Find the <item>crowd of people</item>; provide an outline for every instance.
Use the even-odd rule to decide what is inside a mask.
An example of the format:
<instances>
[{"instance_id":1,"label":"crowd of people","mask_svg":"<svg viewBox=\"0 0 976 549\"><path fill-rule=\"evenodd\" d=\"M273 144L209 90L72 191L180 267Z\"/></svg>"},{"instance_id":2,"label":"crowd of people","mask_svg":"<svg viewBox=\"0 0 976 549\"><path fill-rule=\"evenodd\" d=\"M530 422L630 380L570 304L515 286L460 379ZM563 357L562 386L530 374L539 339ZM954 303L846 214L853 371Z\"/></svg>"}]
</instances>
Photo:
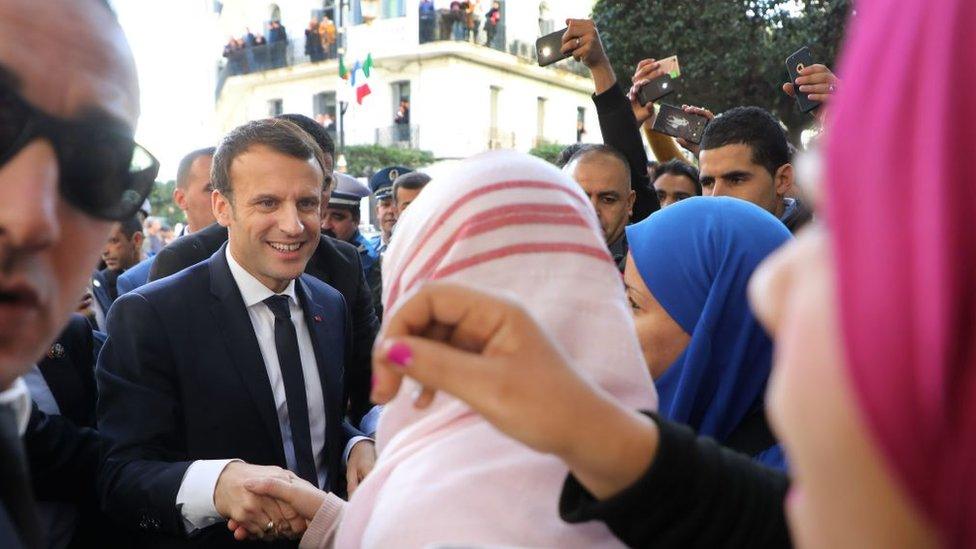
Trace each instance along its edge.
<instances>
[{"instance_id":1,"label":"crowd of people","mask_svg":"<svg viewBox=\"0 0 976 549\"><path fill-rule=\"evenodd\" d=\"M288 46L287 32L284 26L277 20L268 21L265 35L256 35L247 27L244 34L239 37L231 37L224 47L223 56L227 61L226 68L228 75L244 74L257 71L282 67L286 65ZM308 41L306 45L306 55L310 55ZM308 40L308 30L305 37Z\"/></svg>"},{"instance_id":2,"label":"crowd of people","mask_svg":"<svg viewBox=\"0 0 976 549\"><path fill-rule=\"evenodd\" d=\"M451 1L446 7L438 7L433 0L421 0L419 4L419 20L420 42L424 43L439 40L454 40L481 43L481 30L485 32L484 46L497 47L496 38L501 19L501 4L494 0L486 10L482 0Z\"/></svg>"},{"instance_id":3,"label":"crowd of people","mask_svg":"<svg viewBox=\"0 0 976 549\"><path fill-rule=\"evenodd\" d=\"M896 11L881 0L858 0L838 73L821 64L806 66L780 93L805 93L821 105L810 120L819 131L806 150L790 143L780 121L763 109L743 105L718 114L694 105L681 108L709 119L698 145L653 131L657 107L639 102L639 87L665 72L654 58L640 61L628 90L620 85L592 20L568 19L561 49L591 69L603 142L572 145L553 164L515 151L488 151L449 166L382 168L364 182L335 170L336 145L322 124L299 113L255 120L229 131L215 146L187 152L178 167L173 199L188 222L168 244L159 224L141 212L160 164L132 139L139 105L135 64L114 14L103 1L0 2L0 33L19 48L0 49L0 185L6 190L0 205L0 540L4 547L234 547L258 540L279 547L976 547L973 460L976 456L975 237L966 227L976 208L966 177L976 109L965 97L976 78L976 5L966 0L905 0ZM360 232L363 198L374 197L379 234L371 240ZM85 63L59 63L68 44ZM915 78L913 58L927 61L926 79ZM890 77L879 94L878 71Z\"/></svg>"}]
</instances>

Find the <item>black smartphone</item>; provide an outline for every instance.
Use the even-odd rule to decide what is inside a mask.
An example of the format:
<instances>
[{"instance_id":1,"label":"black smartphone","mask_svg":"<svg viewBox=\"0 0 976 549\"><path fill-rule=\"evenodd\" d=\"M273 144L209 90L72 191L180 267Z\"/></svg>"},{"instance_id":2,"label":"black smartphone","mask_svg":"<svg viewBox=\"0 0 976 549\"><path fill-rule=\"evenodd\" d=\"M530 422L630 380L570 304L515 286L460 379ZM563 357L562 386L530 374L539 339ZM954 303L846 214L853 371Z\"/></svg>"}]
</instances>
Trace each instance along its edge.
<instances>
[{"instance_id":1,"label":"black smartphone","mask_svg":"<svg viewBox=\"0 0 976 549\"><path fill-rule=\"evenodd\" d=\"M805 67L815 63L811 52L808 47L804 46L787 58L785 63L790 83L794 84L796 101L801 111L805 113L809 112L820 106L820 102L810 100L807 93L800 92L795 83L796 79L800 76L799 72Z\"/></svg>"},{"instance_id":2,"label":"black smartphone","mask_svg":"<svg viewBox=\"0 0 976 549\"><path fill-rule=\"evenodd\" d=\"M703 116L684 112L682 109L662 103L653 126L654 131L675 137L679 137L696 144L700 143L704 131L709 119Z\"/></svg>"},{"instance_id":3,"label":"black smartphone","mask_svg":"<svg viewBox=\"0 0 976 549\"><path fill-rule=\"evenodd\" d=\"M536 49L539 66L546 66L570 57L571 54L561 52L562 42L562 38L568 28L548 34L537 39L536 44Z\"/></svg>"},{"instance_id":4,"label":"black smartphone","mask_svg":"<svg viewBox=\"0 0 976 549\"><path fill-rule=\"evenodd\" d=\"M668 74L664 74L644 84L638 91L638 100L642 106L648 103L654 102L676 91L678 86L677 85L678 80Z\"/></svg>"}]
</instances>

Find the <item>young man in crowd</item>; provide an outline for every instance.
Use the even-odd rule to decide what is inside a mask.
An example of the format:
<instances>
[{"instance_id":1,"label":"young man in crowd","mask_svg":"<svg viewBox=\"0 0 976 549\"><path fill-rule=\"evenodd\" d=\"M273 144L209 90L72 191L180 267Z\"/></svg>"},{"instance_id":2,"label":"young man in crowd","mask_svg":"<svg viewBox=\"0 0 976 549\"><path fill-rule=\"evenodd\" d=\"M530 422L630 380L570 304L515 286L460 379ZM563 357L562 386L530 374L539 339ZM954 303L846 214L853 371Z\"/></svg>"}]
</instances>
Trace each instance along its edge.
<instances>
[{"instance_id":1,"label":"young man in crowd","mask_svg":"<svg viewBox=\"0 0 976 549\"><path fill-rule=\"evenodd\" d=\"M410 173L402 174L396 178L393 184L392 196L398 217L402 215L410 204L419 196L422 190L431 180L430 176L422 172L415 171Z\"/></svg>"},{"instance_id":2,"label":"young man in crowd","mask_svg":"<svg viewBox=\"0 0 976 549\"><path fill-rule=\"evenodd\" d=\"M250 494L243 485L248 479L269 475L284 479L300 478L330 492L352 491L372 466L373 446L344 421L343 367L351 348L349 316L340 292L303 272L320 241L319 213L326 166L321 150L303 129L287 121L265 119L240 126L225 137L214 157L212 205L219 224L227 228L228 240L210 259L120 298L108 318L108 338L99 357L97 376L99 386L98 427L113 443L103 468L103 504L113 517L148 531L146 546L171 546L175 543L187 547L224 547L237 543L223 521L234 519L258 539L295 538L306 526L272 501Z\"/></svg>"},{"instance_id":3,"label":"young man in crowd","mask_svg":"<svg viewBox=\"0 0 976 549\"><path fill-rule=\"evenodd\" d=\"M749 201L765 209L782 221L791 232L795 232L812 219L812 211L797 198L788 198L794 186L794 169L791 162L787 137L778 121L766 110L756 107L735 107L711 121L706 128L701 141L700 162L700 180L704 194L712 196L729 196Z\"/></svg>"},{"instance_id":4,"label":"young man in crowd","mask_svg":"<svg viewBox=\"0 0 976 549\"><path fill-rule=\"evenodd\" d=\"M173 201L184 212L187 222L180 236L196 232L214 223L215 219L211 207L210 173L215 147L209 147L190 152L179 163L176 178L176 187L173 193ZM147 283L151 269L159 253L142 261L118 277L117 283L118 293L122 295Z\"/></svg>"},{"instance_id":5,"label":"young man in crowd","mask_svg":"<svg viewBox=\"0 0 976 549\"><path fill-rule=\"evenodd\" d=\"M117 280L124 272L140 262L142 246L144 237L141 224L136 216L132 217L118 224L112 232L102 251L102 260L106 266L103 270L94 272L92 280L92 292L96 307L100 310L101 316L96 313L96 317L104 318L112 305L119 295L117 287Z\"/></svg>"},{"instance_id":6,"label":"young man in crowd","mask_svg":"<svg viewBox=\"0 0 976 549\"><path fill-rule=\"evenodd\" d=\"M667 162L654 166L652 174L653 186L662 209L666 207L693 196L702 196L702 190L698 170L693 166L680 160L674 159Z\"/></svg>"},{"instance_id":7,"label":"young man in crowd","mask_svg":"<svg viewBox=\"0 0 976 549\"><path fill-rule=\"evenodd\" d=\"M624 230L632 215L636 194L631 188L630 169L626 159L621 153L606 145L585 145L574 154L562 170L568 174L581 186L593 205L602 229L608 247L619 269L623 271L628 249Z\"/></svg>"}]
</instances>

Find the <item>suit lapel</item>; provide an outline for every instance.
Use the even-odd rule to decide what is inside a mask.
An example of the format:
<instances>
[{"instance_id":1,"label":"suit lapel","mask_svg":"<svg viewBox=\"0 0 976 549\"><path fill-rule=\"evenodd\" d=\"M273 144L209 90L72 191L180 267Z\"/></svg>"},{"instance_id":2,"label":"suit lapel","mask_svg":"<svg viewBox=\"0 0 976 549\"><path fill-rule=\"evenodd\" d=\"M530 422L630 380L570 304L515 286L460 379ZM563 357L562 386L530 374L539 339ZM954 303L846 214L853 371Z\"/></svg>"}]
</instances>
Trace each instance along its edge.
<instances>
[{"instance_id":1,"label":"suit lapel","mask_svg":"<svg viewBox=\"0 0 976 549\"><path fill-rule=\"evenodd\" d=\"M232 276L225 255L226 243L210 258L211 291L218 300L211 308L215 324L219 328L233 365L238 371L242 380L255 404L275 449L281 464L285 463L281 432L270 382L252 324L239 290Z\"/></svg>"}]
</instances>

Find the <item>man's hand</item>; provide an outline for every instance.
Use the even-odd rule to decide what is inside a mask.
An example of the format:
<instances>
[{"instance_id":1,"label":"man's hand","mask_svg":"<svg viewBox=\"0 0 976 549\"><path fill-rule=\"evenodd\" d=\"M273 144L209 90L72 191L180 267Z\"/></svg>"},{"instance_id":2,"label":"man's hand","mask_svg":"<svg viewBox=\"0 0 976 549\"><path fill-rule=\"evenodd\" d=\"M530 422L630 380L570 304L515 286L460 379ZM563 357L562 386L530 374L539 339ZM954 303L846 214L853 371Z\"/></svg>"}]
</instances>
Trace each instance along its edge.
<instances>
[{"instance_id":1,"label":"man's hand","mask_svg":"<svg viewBox=\"0 0 976 549\"><path fill-rule=\"evenodd\" d=\"M643 125L649 128L653 127L656 116L653 102L645 105L641 105L638 99L638 93L641 87L661 75L665 74L659 63L654 59L643 59L638 65L632 80L633 84L628 93L631 104L638 126Z\"/></svg>"},{"instance_id":2,"label":"man's hand","mask_svg":"<svg viewBox=\"0 0 976 549\"><path fill-rule=\"evenodd\" d=\"M247 490L245 486L246 481L253 478L273 477L287 481L295 475L275 466L260 466L234 461L226 466L219 477L214 492L214 505L220 515L234 522L237 527L230 530L240 530L240 538L235 531L236 539L244 539L248 534L254 539L274 539L280 537L296 538L306 529L306 523L294 509L273 499L259 496Z\"/></svg>"},{"instance_id":3,"label":"man's hand","mask_svg":"<svg viewBox=\"0 0 976 549\"><path fill-rule=\"evenodd\" d=\"M700 107L695 106L683 105L682 110L686 113L699 115L707 118L709 122L713 120L715 116L710 110ZM693 154L697 159L700 152L700 145L698 144L692 143L682 138L676 138L676 142L681 146Z\"/></svg>"},{"instance_id":4,"label":"man's hand","mask_svg":"<svg viewBox=\"0 0 976 549\"><path fill-rule=\"evenodd\" d=\"M783 84L783 91L791 97L795 97L795 87L799 85L799 92L807 93L810 100L827 104L835 93L840 81L827 67L821 64L816 64L805 67L799 72L800 76L796 79L795 83L788 82Z\"/></svg>"},{"instance_id":5,"label":"man's hand","mask_svg":"<svg viewBox=\"0 0 976 549\"><path fill-rule=\"evenodd\" d=\"M372 441L366 440L361 440L352 447L348 458L346 471L348 495L351 497L360 484L370 472L374 466L376 461L376 456L375 445Z\"/></svg>"},{"instance_id":6,"label":"man's hand","mask_svg":"<svg viewBox=\"0 0 976 549\"><path fill-rule=\"evenodd\" d=\"M253 478L245 481L244 485L247 490L258 496L272 498L295 510L305 523L302 528L302 532L314 518L326 497L326 493L310 483L298 477L293 477L289 480L282 480L278 478L265 477L258 479ZM236 540L253 539L242 525L234 520L228 520L228 527L233 533Z\"/></svg>"},{"instance_id":7,"label":"man's hand","mask_svg":"<svg viewBox=\"0 0 976 549\"><path fill-rule=\"evenodd\" d=\"M616 78L609 60L605 52L596 27L592 20L576 19L567 19L567 29L562 38L561 52L571 54L576 60L581 62L590 69L595 85L595 93L598 95L611 88L616 82Z\"/></svg>"}]
</instances>

